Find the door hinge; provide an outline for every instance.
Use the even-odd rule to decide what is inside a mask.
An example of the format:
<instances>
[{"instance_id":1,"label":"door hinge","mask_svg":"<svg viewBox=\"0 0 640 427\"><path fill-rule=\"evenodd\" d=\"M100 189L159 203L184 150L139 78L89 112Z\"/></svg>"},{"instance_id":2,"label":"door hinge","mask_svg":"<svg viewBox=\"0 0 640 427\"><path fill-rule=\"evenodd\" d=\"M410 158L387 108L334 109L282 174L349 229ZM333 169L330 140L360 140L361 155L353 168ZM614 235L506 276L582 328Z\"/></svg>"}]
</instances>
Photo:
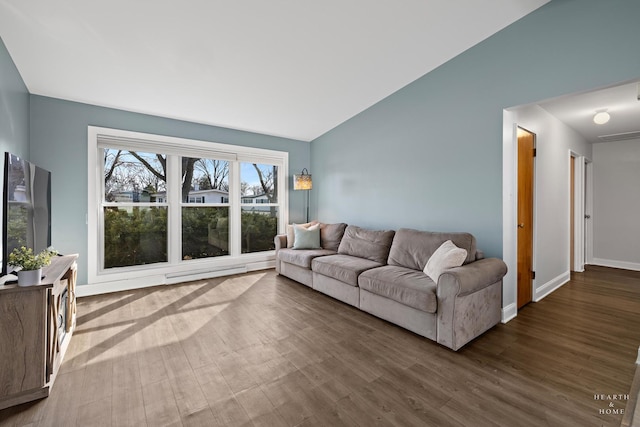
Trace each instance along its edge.
<instances>
[{"instance_id":1,"label":"door hinge","mask_svg":"<svg viewBox=\"0 0 640 427\"><path fill-rule=\"evenodd\" d=\"M536 274L535 270L534 272L533 270L531 274L532 280L535 280Z\"/></svg>"},{"instance_id":2,"label":"door hinge","mask_svg":"<svg viewBox=\"0 0 640 427\"><path fill-rule=\"evenodd\" d=\"M536 157L537 153L537 149L535 147L533 150L533 157Z\"/></svg>"}]
</instances>

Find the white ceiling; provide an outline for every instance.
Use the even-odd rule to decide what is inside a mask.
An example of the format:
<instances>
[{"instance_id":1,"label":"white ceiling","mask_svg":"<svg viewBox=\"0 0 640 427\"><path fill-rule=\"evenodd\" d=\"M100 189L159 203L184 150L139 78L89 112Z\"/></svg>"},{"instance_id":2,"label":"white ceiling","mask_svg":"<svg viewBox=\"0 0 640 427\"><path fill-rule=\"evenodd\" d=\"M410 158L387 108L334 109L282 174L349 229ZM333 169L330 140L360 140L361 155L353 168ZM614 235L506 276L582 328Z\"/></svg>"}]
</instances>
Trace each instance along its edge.
<instances>
[{"instance_id":1,"label":"white ceiling","mask_svg":"<svg viewBox=\"0 0 640 427\"><path fill-rule=\"evenodd\" d=\"M550 0L403 0L326 0L322 1L244 0L120 0L98 1L74 0L0 0L0 34L31 93L98 105L308 141L319 136L544 4Z\"/></svg>"},{"instance_id":2,"label":"white ceiling","mask_svg":"<svg viewBox=\"0 0 640 427\"><path fill-rule=\"evenodd\" d=\"M600 89L585 93L566 96L538 103L538 105L582 135L588 141L592 143L606 142L600 138L604 136L618 135L616 139L629 139L630 134L634 134L636 138L640 138L640 87L638 81L607 88ZM593 122L593 116L600 111L607 111L610 115L610 122L599 126Z\"/></svg>"}]
</instances>

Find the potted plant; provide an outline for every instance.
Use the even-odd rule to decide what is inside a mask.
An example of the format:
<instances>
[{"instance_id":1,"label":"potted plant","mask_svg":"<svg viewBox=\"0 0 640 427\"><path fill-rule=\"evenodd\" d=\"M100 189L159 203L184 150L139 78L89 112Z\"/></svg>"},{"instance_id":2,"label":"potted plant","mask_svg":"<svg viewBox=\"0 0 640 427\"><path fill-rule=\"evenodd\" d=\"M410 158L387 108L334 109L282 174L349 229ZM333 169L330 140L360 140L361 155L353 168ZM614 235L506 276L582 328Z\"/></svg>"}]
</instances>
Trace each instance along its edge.
<instances>
[{"instance_id":1,"label":"potted plant","mask_svg":"<svg viewBox=\"0 0 640 427\"><path fill-rule=\"evenodd\" d=\"M17 272L19 286L28 286L40 284L42 273L42 268L50 264L52 256L56 255L57 251L50 249L46 249L35 255L32 249L23 246L13 250L9 256L8 265L20 268Z\"/></svg>"}]
</instances>

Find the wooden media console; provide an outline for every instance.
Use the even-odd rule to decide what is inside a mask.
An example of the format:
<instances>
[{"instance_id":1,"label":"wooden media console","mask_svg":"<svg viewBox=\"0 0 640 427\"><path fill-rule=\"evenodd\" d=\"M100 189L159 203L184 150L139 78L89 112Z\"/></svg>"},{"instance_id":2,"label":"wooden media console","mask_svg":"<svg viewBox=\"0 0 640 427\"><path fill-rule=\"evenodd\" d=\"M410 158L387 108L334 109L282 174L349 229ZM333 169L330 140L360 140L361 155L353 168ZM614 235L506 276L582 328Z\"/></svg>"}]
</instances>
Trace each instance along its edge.
<instances>
[{"instance_id":1,"label":"wooden media console","mask_svg":"<svg viewBox=\"0 0 640 427\"><path fill-rule=\"evenodd\" d=\"M21 287L15 284L0 286L0 409L1 409L48 396L74 330L76 317L76 299L77 255L55 256L50 265L43 269L44 277L40 285Z\"/></svg>"}]
</instances>

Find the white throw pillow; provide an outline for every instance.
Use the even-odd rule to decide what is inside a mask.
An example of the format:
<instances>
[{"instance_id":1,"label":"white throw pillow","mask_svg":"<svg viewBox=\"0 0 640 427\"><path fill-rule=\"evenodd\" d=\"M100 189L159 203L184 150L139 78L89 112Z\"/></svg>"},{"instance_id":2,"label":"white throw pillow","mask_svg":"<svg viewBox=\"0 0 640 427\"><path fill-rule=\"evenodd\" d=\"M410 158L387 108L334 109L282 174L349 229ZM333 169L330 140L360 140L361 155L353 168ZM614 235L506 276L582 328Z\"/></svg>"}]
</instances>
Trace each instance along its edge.
<instances>
[{"instance_id":1,"label":"white throw pillow","mask_svg":"<svg viewBox=\"0 0 640 427\"><path fill-rule=\"evenodd\" d=\"M450 239L441 245L432 255L425 266L424 271L433 281L437 283L440 275L447 269L460 266L463 264L467 256L467 250L457 247Z\"/></svg>"},{"instance_id":2,"label":"white throw pillow","mask_svg":"<svg viewBox=\"0 0 640 427\"><path fill-rule=\"evenodd\" d=\"M319 224L318 221L313 221L303 224L291 224L286 226L287 242L287 248L292 248L294 245L295 239L294 226L298 226L303 227L308 229L310 227L314 225Z\"/></svg>"}]
</instances>

